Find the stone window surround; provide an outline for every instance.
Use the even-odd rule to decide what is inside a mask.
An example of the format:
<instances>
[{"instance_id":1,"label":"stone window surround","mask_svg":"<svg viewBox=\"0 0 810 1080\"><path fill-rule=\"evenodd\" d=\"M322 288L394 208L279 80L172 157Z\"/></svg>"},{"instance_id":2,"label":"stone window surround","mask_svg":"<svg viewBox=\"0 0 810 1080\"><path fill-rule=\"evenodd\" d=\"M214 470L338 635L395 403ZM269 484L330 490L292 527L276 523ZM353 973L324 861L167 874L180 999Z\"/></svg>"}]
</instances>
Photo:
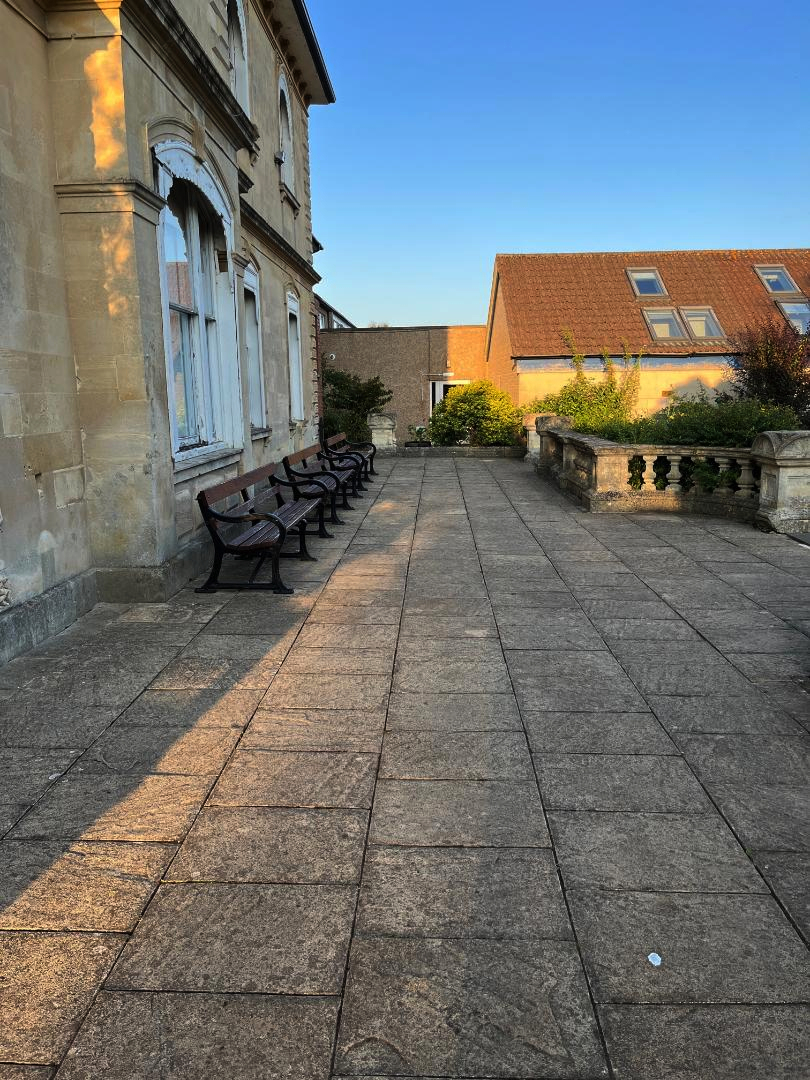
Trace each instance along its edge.
<instances>
[{"instance_id":1,"label":"stone window surround","mask_svg":"<svg viewBox=\"0 0 810 1080\"><path fill-rule=\"evenodd\" d=\"M236 289L232 255L234 247L234 219L227 198L219 183L191 145L179 139L169 139L152 147L157 167L158 194L166 201L175 179L184 180L199 190L220 220L225 238L228 265L227 302L220 285L217 307L219 338L219 354L215 371L210 372L211 380L215 379L219 393L219 409L217 417L221 433L218 439L203 446L181 450L172 402L171 344L169 327L168 292L163 254L163 226L167 209L161 211L158 229L158 241L168 399L173 458L177 469L218 452L239 451L242 447L241 396L240 392L238 322L236 315Z\"/></svg>"},{"instance_id":2,"label":"stone window surround","mask_svg":"<svg viewBox=\"0 0 810 1080\"><path fill-rule=\"evenodd\" d=\"M291 429L305 420L306 404L304 397L303 358L303 347L300 305L300 300L293 287L287 286L286 295L289 395L290 415L290 425ZM293 317L296 321L298 334L297 355L294 354L292 340L290 336L290 326ZM296 411L301 414L296 416Z\"/></svg>"},{"instance_id":3,"label":"stone window surround","mask_svg":"<svg viewBox=\"0 0 810 1080\"><path fill-rule=\"evenodd\" d=\"M243 294L250 292L254 298L258 331L258 374L259 402L251 401L250 382L250 373L248 369L248 401L251 424L251 433L253 438L266 436L270 430L267 423L267 411L264 358L263 353L261 328L262 322L262 313L259 276L256 266L251 262L245 267L243 279ZM261 414L265 423L257 425L253 423L253 411L254 405L258 405ZM245 304L245 340L247 353L248 332L247 325L247 304Z\"/></svg>"}]
</instances>

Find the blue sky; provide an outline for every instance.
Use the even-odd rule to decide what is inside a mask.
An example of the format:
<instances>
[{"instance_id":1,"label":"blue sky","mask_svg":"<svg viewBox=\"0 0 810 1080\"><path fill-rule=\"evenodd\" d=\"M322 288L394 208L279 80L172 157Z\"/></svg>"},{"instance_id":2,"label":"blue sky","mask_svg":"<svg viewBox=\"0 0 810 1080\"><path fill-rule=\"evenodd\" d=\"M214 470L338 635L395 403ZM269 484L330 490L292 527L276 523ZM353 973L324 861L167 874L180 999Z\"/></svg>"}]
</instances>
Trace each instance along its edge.
<instances>
[{"instance_id":1,"label":"blue sky","mask_svg":"<svg viewBox=\"0 0 810 1080\"><path fill-rule=\"evenodd\" d=\"M327 250L315 257L324 296L360 326L375 321L403 324L485 322L494 254L501 252L810 246L810 21L807 0L680 0L673 4L624 0L586 0L558 4L540 0L503 0L499 5L457 0L411 0L408 4L361 0L307 0L335 87L338 104L310 110L314 231Z\"/></svg>"}]
</instances>

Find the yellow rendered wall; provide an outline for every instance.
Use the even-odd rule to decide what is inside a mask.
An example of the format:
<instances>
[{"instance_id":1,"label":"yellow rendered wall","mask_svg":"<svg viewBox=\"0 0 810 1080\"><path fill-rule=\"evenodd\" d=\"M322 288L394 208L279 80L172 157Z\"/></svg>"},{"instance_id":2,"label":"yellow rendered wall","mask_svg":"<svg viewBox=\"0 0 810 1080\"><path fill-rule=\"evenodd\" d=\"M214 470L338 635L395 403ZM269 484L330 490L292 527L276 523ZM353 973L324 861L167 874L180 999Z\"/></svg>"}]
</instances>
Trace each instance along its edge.
<instances>
[{"instance_id":1,"label":"yellow rendered wall","mask_svg":"<svg viewBox=\"0 0 810 1080\"><path fill-rule=\"evenodd\" d=\"M702 389L721 389L727 386L724 367L718 364L671 366L664 368L647 368L642 360L638 411L643 414L650 414L664 407L674 393L683 394L696 394ZM558 392L572 377L572 370L521 373L518 378L518 404L525 405L534 399Z\"/></svg>"}]
</instances>

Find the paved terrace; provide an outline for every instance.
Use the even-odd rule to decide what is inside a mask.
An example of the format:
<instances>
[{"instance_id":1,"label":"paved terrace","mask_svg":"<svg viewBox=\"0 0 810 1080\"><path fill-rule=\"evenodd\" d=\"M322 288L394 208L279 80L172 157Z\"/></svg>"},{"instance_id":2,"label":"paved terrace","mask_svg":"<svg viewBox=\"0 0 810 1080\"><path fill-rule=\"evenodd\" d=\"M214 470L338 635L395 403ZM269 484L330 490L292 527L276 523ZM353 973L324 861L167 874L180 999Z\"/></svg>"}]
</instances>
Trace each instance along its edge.
<instances>
[{"instance_id":1,"label":"paved terrace","mask_svg":"<svg viewBox=\"0 0 810 1080\"><path fill-rule=\"evenodd\" d=\"M317 564L286 563L296 596L182 593L164 605L100 606L69 631L0 672L2 695L0 1062L0 1080L324 1080L355 1077L517 1077L551 1080L798 1080L809 1076L808 997L808 694L810 550L718 519L587 516L514 462L396 460L334 541L316 541Z\"/></svg>"}]
</instances>

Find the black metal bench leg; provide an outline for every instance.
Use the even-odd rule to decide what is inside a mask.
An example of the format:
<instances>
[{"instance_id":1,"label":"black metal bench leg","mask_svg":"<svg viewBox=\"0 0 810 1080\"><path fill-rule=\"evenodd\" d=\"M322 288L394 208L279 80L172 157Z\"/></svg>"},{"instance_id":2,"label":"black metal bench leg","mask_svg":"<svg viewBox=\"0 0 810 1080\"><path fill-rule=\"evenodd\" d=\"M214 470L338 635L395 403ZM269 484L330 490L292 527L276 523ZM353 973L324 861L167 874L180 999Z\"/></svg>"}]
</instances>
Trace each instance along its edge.
<instances>
[{"instance_id":1,"label":"black metal bench leg","mask_svg":"<svg viewBox=\"0 0 810 1080\"><path fill-rule=\"evenodd\" d=\"M347 482L343 482L341 485L341 489L342 499L341 508L347 510L352 510L353 508L348 499Z\"/></svg>"},{"instance_id":2,"label":"black metal bench leg","mask_svg":"<svg viewBox=\"0 0 810 1080\"><path fill-rule=\"evenodd\" d=\"M318 536L324 538L334 538L334 534L327 532L325 525L325 509L322 501L318 508Z\"/></svg>"},{"instance_id":3,"label":"black metal bench leg","mask_svg":"<svg viewBox=\"0 0 810 1080\"><path fill-rule=\"evenodd\" d=\"M330 518L330 522L334 524L342 525L346 523L337 515L337 490L330 491L330 507L331 513ZM345 494L344 496L344 503L345 501Z\"/></svg>"},{"instance_id":4,"label":"black metal bench leg","mask_svg":"<svg viewBox=\"0 0 810 1080\"><path fill-rule=\"evenodd\" d=\"M271 555L272 575L271 585L273 592L280 594L294 594L294 589L285 586L281 578L279 562L280 562L278 550L274 550Z\"/></svg>"},{"instance_id":5,"label":"black metal bench leg","mask_svg":"<svg viewBox=\"0 0 810 1080\"><path fill-rule=\"evenodd\" d=\"M217 591L217 585L222 564L223 558L223 552L215 548L213 565L208 578L204 585L194 590L199 593L209 593Z\"/></svg>"},{"instance_id":6,"label":"black metal bench leg","mask_svg":"<svg viewBox=\"0 0 810 1080\"><path fill-rule=\"evenodd\" d=\"M298 557L303 561L317 561L316 557L309 553L306 542L306 520L303 520L298 527L299 537L299 550Z\"/></svg>"}]
</instances>

